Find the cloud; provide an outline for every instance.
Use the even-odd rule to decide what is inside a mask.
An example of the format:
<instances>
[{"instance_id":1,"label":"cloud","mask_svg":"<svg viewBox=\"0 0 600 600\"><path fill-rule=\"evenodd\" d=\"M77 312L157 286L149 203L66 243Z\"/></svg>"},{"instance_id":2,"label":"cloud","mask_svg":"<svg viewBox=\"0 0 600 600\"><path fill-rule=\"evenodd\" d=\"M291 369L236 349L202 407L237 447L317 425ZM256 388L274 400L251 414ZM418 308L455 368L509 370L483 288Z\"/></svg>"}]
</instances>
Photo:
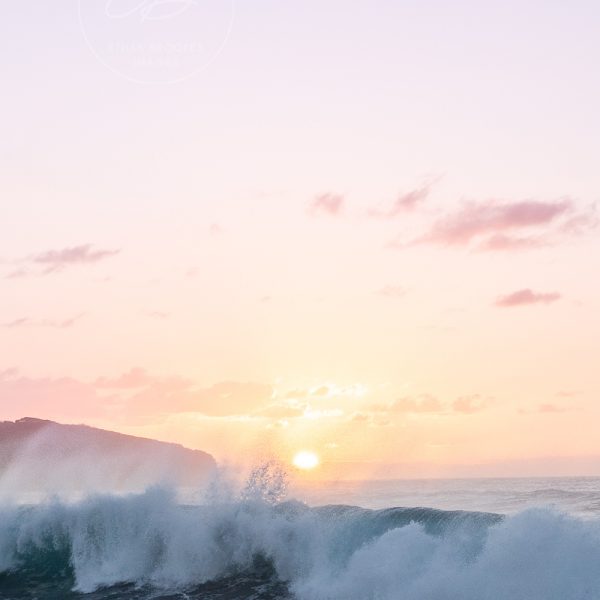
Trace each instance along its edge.
<instances>
[{"instance_id":1,"label":"cloud","mask_svg":"<svg viewBox=\"0 0 600 600\"><path fill-rule=\"evenodd\" d=\"M556 396L564 398L569 398L577 396L581 394L581 390L562 390L558 392L557 391Z\"/></svg>"},{"instance_id":2,"label":"cloud","mask_svg":"<svg viewBox=\"0 0 600 600\"><path fill-rule=\"evenodd\" d=\"M114 378L100 377L94 383L95 387L99 388L120 389L127 389L144 387L160 381L160 379L152 376L144 369L136 367Z\"/></svg>"},{"instance_id":3,"label":"cloud","mask_svg":"<svg viewBox=\"0 0 600 600\"><path fill-rule=\"evenodd\" d=\"M34 415L40 418L65 418L72 419L101 417L105 411L93 387L88 384L69 377L55 378L32 378L21 375L16 369L11 369L0 378L0 413L2 417L11 419Z\"/></svg>"},{"instance_id":4,"label":"cloud","mask_svg":"<svg viewBox=\"0 0 600 600\"><path fill-rule=\"evenodd\" d=\"M435 397L428 394L424 394L416 397L403 397L393 401L385 405L374 405L370 408L372 412L404 414L415 413L437 413L444 412L445 408L441 401Z\"/></svg>"},{"instance_id":5,"label":"cloud","mask_svg":"<svg viewBox=\"0 0 600 600\"><path fill-rule=\"evenodd\" d=\"M273 394L273 388L269 385L251 382L222 382L192 394L193 403L197 411L209 416L224 416L230 414L246 414L253 411L256 407L269 401Z\"/></svg>"},{"instance_id":6,"label":"cloud","mask_svg":"<svg viewBox=\"0 0 600 600\"><path fill-rule=\"evenodd\" d=\"M390 408L393 412L398 412L405 413L409 412L416 413L433 413L443 411L443 405L440 400L433 396L425 394L416 398L406 397L398 399L391 403Z\"/></svg>"},{"instance_id":7,"label":"cloud","mask_svg":"<svg viewBox=\"0 0 600 600\"><path fill-rule=\"evenodd\" d=\"M109 250L95 249L89 244L65 248L60 250L50 250L40 254L35 255L30 258L30 262L39 265L45 266L44 273L50 273L58 271L70 266L77 265L94 264L107 258L114 256L120 252L119 250Z\"/></svg>"},{"instance_id":8,"label":"cloud","mask_svg":"<svg viewBox=\"0 0 600 600\"><path fill-rule=\"evenodd\" d=\"M329 393L329 387L325 385L319 387L313 391L310 392L312 396L327 396Z\"/></svg>"},{"instance_id":9,"label":"cloud","mask_svg":"<svg viewBox=\"0 0 600 600\"><path fill-rule=\"evenodd\" d=\"M505 308L535 304L549 304L557 301L561 298L560 294L555 292L549 293L543 293L535 292L528 288L526 288L514 292L504 296L500 296L494 303L497 307Z\"/></svg>"},{"instance_id":10,"label":"cloud","mask_svg":"<svg viewBox=\"0 0 600 600\"><path fill-rule=\"evenodd\" d=\"M380 413L370 413L362 412L358 411L353 413L349 416L347 420L352 423L365 424L371 427L386 427L392 425L392 421L385 416Z\"/></svg>"},{"instance_id":11,"label":"cloud","mask_svg":"<svg viewBox=\"0 0 600 600\"><path fill-rule=\"evenodd\" d=\"M276 404L272 404L253 413L255 416L268 418L277 420L298 418L303 416L308 407L307 405Z\"/></svg>"},{"instance_id":12,"label":"cloud","mask_svg":"<svg viewBox=\"0 0 600 600\"><path fill-rule=\"evenodd\" d=\"M134 368L116 377L101 377L91 382L68 378L32 378L23 376L15 369L0 371L0 415L5 418L18 418L32 414L42 418L110 418L116 421L143 422L153 419L161 419L171 414L188 412L211 417L248 416L272 403L273 392L271 386L253 382L220 382L208 387L202 387L190 380L177 376L161 377L153 375L140 368Z\"/></svg>"},{"instance_id":13,"label":"cloud","mask_svg":"<svg viewBox=\"0 0 600 600\"><path fill-rule=\"evenodd\" d=\"M372 217L379 218L391 219L408 212L412 212L417 209L419 205L425 202L431 192L432 183L428 183L420 187L399 195L391 206L386 209L371 209L368 214Z\"/></svg>"},{"instance_id":14,"label":"cloud","mask_svg":"<svg viewBox=\"0 0 600 600\"><path fill-rule=\"evenodd\" d=\"M429 394L422 394L414 397L410 396L402 397L392 402L386 404L372 405L366 410L358 412L353 415L354 420L366 420L377 415L385 415L385 416L418 414L423 415L447 415L456 414L469 415L486 409L491 399L477 394L460 396L452 402L444 402L436 397Z\"/></svg>"},{"instance_id":15,"label":"cloud","mask_svg":"<svg viewBox=\"0 0 600 600\"><path fill-rule=\"evenodd\" d=\"M519 409L518 413L522 415L543 414L560 414L568 412L577 411L581 409L577 407L562 406L552 403L543 403L532 409Z\"/></svg>"},{"instance_id":16,"label":"cloud","mask_svg":"<svg viewBox=\"0 0 600 600\"><path fill-rule=\"evenodd\" d=\"M20 279L25 277L29 274L27 270L22 268L18 268L18 269L12 271L5 276L5 279Z\"/></svg>"},{"instance_id":17,"label":"cloud","mask_svg":"<svg viewBox=\"0 0 600 600\"><path fill-rule=\"evenodd\" d=\"M308 210L310 214L315 215L323 213L332 216L337 216L342 212L344 204L344 197L338 194L326 193L318 196L311 202Z\"/></svg>"},{"instance_id":18,"label":"cloud","mask_svg":"<svg viewBox=\"0 0 600 600\"><path fill-rule=\"evenodd\" d=\"M550 403L545 403L538 406L538 412L543 413L562 413L567 412L571 409L563 407Z\"/></svg>"},{"instance_id":19,"label":"cloud","mask_svg":"<svg viewBox=\"0 0 600 600\"><path fill-rule=\"evenodd\" d=\"M358 422L367 422L371 419L370 415L362 412L356 412L349 416L351 421Z\"/></svg>"},{"instance_id":20,"label":"cloud","mask_svg":"<svg viewBox=\"0 0 600 600\"><path fill-rule=\"evenodd\" d=\"M14 368L9 368L1 370L0 371L0 380L17 377L18 373L18 369Z\"/></svg>"},{"instance_id":21,"label":"cloud","mask_svg":"<svg viewBox=\"0 0 600 600\"><path fill-rule=\"evenodd\" d=\"M378 295L388 298L400 298L405 296L406 292L404 288L400 286L391 285L387 285L377 291Z\"/></svg>"},{"instance_id":22,"label":"cloud","mask_svg":"<svg viewBox=\"0 0 600 600\"><path fill-rule=\"evenodd\" d=\"M483 410L487 405L487 400L478 395L469 395L467 396L461 396L454 401L452 405L454 411L459 413L470 414Z\"/></svg>"},{"instance_id":23,"label":"cloud","mask_svg":"<svg viewBox=\"0 0 600 600\"><path fill-rule=\"evenodd\" d=\"M513 251L533 249L549 246L549 242L539 237L523 237L508 235L500 233L488 237L481 242L478 249L485 251Z\"/></svg>"},{"instance_id":24,"label":"cloud","mask_svg":"<svg viewBox=\"0 0 600 600\"><path fill-rule=\"evenodd\" d=\"M521 415L527 415L544 414L548 415L555 414L559 414L581 410L581 407L568 406L560 405L552 403L540 403L537 407L533 408L519 409L518 412Z\"/></svg>"},{"instance_id":25,"label":"cloud","mask_svg":"<svg viewBox=\"0 0 600 600\"><path fill-rule=\"evenodd\" d=\"M213 417L244 416L250 414L271 400L272 386L249 382L221 382L207 388L199 387L189 380L179 377L160 378L151 376L144 372L130 372L113 381L101 382L99 387L115 389L116 384L122 390L135 389L123 399L122 412L131 417L148 417L164 414L191 412Z\"/></svg>"},{"instance_id":26,"label":"cloud","mask_svg":"<svg viewBox=\"0 0 600 600\"><path fill-rule=\"evenodd\" d=\"M597 226L597 221L593 209L580 211L573 200L568 197L554 201L527 200L512 202L494 200L464 203L460 209L446 215L434 222L429 231L415 240L413 244L431 244L447 246L462 246L473 245L477 249L483 251L503 251L533 249L553 244L566 235L579 235Z\"/></svg>"},{"instance_id":27,"label":"cloud","mask_svg":"<svg viewBox=\"0 0 600 600\"><path fill-rule=\"evenodd\" d=\"M27 317L23 317L6 322L2 324L3 327L11 329L26 327L43 327L61 329L66 329L71 327L85 315L83 313L63 320L52 320L50 319L38 320Z\"/></svg>"}]
</instances>

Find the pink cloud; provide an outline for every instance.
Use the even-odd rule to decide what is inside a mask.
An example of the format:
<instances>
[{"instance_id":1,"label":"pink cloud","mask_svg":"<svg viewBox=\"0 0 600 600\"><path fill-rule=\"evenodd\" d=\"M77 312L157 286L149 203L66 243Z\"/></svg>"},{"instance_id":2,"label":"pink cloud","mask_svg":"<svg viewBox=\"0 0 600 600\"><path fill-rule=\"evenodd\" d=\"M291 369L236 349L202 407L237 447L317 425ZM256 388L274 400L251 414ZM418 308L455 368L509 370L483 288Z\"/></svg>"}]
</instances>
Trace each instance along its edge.
<instances>
[{"instance_id":1,"label":"pink cloud","mask_svg":"<svg viewBox=\"0 0 600 600\"><path fill-rule=\"evenodd\" d=\"M573 210L573 204L571 200L566 199L554 202L524 201L509 203L504 203L493 200L481 203L469 203L456 213L447 216L435 223L430 232L421 239L422 242L435 243L447 245L467 244L476 237L487 234L496 234L508 231L550 224L558 218Z\"/></svg>"},{"instance_id":2,"label":"pink cloud","mask_svg":"<svg viewBox=\"0 0 600 600\"><path fill-rule=\"evenodd\" d=\"M270 385L248 382L222 382L206 388L197 387L191 380L176 376L164 377L153 376L143 369L135 368L115 378L102 377L95 381L94 387L98 389L109 389L120 395L123 391L135 390L133 394L128 394L122 402L122 412L128 416L146 417L171 412L195 412L208 416L222 416L243 415L251 413L271 400L272 390Z\"/></svg>"},{"instance_id":3,"label":"pink cloud","mask_svg":"<svg viewBox=\"0 0 600 600\"><path fill-rule=\"evenodd\" d=\"M436 397L429 394L422 394L417 396L410 396L402 397L392 402L385 404L371 405L365 414L385 414L389 416L396 414L404 415L413 414L425 414L448 415L455 413L466 415L475 413L486 409L492 397L486 397L476 394L461 396L452 402L443 402Z\"/></svg>"},{"instance_id":4,"label":"pink cloud","mask_svg":"<svg viewBox=\"0 0 600 600\"><path fill-rule=\"evenodd\" d=\"M193 409L206 415L213 416L242 415L253 412L256 408L270 401L274 392L270 385L251 382L223 382L194 392L191 397Z\"/></svg>"},{"instance_id":5,"label":"pink cloud","mask_svg":"<svg viewBox=\"0 0 600 600\"><path fill-rule=\"evenodd\" d=\"M24 317L12 320L2 324L3 327L13 329L13 328L30 327L44 327L62 329L66 329L72 327L77 321L83 317L83 313L72 317L61 320L54 320L50 319L38 320L27 317Z\"/></svg>"},{"instance_id":6,"label":"pink cloud","mask_svg":"<svg viewBox=\"0 0 600 600\"><path fill-rule=\"evenodd\" d=\"M20 268L15 270L14 270L9 273L5 276L5 279L20 279L26 277L28 274L27 270L23 269L24 268Z\"/></svg>"},{"instance_id":7,"label":"pink cloud","mask_svg":"<svg viewBox=\"0 0 600 600\"><path fill-rule=\"evenodd\" d=\"M96 418L106 418L133 423L145 422L164 418L167 414L191 412L206 416L219 417L250 415L273 403L273 393L270 385L248 382L223 382L207 387L200 387L190 380L178 376L164 377L154 376L142 369L135 368L114 378L101 377L92 383L67 377L59 378L33 378L22 376L14 369L0 371L0 418L19 418L32 415L42 418L67 418L71 419Z\"/></svg>"},{"instance_id":8,"label":"pink cloud","mask_svg":"<svg viewBox=\"0 0 600 600\"><path fill-rule=\"evenodd\" d=\"M391 207L385 210L377 209L371 209L368 214L373 217L384 218L392 218L405 213L413 211L428 198L431 188L431 184L426 184L409 192L399 195Z\"/></svg>"},{"instance_id":9,"label":"pink cloud","mask_svg":"<svg viewBox=\"0 0 600 600\"><path fill-rule=\"evenodd\" d=\"M163 311L155 310L151 310L149 311L144 311L145 315L154 319L161 320L165 320L169 318L170 317L170 313Z\"/></svg>"},{"instance_id":10,"label":"pink cloud","mask_svg":"<svg viewBox=\"0 0 600 600\"><path fill-rule=\"evenodd\" d=\"M391 285L386 285L377 292L378 295L383 296L387 298L400 298L406 296L406 291L403 287L399 286Z\"/></svg>"},{"instance_id":11,"label":"pink cloud","mask_svg":"<svg viewBox=\"0 0 600 600\"><path fill-rule=\"evenodd\" d=\"M31 262L46 266L45 274L57 271L73 265L93 264L118 254L120 250L94 250L90 244L86 244L78 246L66 248L59 250L52 250L36 255L31 258Z\"/></svg>"},{"instance_id":12,"label":"pink cloud","mask_svg":"<svg viewBox=\"0 0 600 600\"><path fill-rule=\"evenodd\" d=\"M56 378L31 378L19 374L17 370L13 369L0 378L0 413L3 418L13 419L33 415L40 418L76 418L93 418L101 416L105 413L94 389L88 384L68 377Z\"/></svg>"},{"instance_id":13,"label":"pink cloud","mask_svg":"<svg viewBox=\"0 0 600 600\"><path fill-rule=\"evenodd\" d=\"M135 367L117 377L113 378L102 377L97 379L94 384L97 388L126 389L144 387L157 381L157 379L149 374L145 369Z\"/></svg>"},{"instance_id":14,"label":"pink cloud","mask_svg":"<svg viewBox=\"0 0 600 600\"><path fill-rule=\"evenodd\" d=\"M318 196L312 201L309 207L309 212L314 215L321 213L327 214L331 216L336 216L340 214L343 208L344 202L344 197L338 194L326 193Z\"/></svg>"},{"instance_id":15,"label":"pink cloud","mask_svg":"<svg viewBox=\"0 0 600 600\"><path fill-rule=\"evenodd\" d=\"M562 413L570 411L568 408L558 406L554 404L550 403L540 404L538 411L541 413Z\"/></svg>"},{"instance_id":16,"label":"pink cloud","mask_svg":"<svg viewBox=\"0 0 600 600\"><path fill-rule=\"evenodd\" d=\"M518 411L519 414L524 415L545 414L546 415L559 414L576 411L580 411L582 408L575 406L570 406L560 405L553 403L543 403L534 408L520 409Z\"/></svg>"},{"instance_id":17,"label":"pink cloud","mask_svg":"<svg viewBox=\"0 0 600 600\"><path fill-rule=\"evenodd\" d=\"M581 391L577 390L562 390L558 392L555 394L559 397L566 398L571 398L581 394Z\"/></svg>"},{"instance_id":18,"label":"pink cloud","mask_svg":"<svg viewBox=\"0 0 600 600\"><path fill-rule=\"evenodd\" d=\"M410 243L393 242L388 246L399 248L417 244L431 244L449 246L462 246L473 245L477 250L488 251L509 251L534 249L554 244L567 236L580 235L599 225L593 208L579 210L574 201L568 197L553 201L526 200L514 202L491 200L483 202L467 202L459 209L435 221L428 232Z\"/></svg>"},{"instance_id":19,"label":"pink cloud","mask_svg":"<svg viewBox=\"0 0 600 600\"><path fill-rule=\"evenodd\" d=\"M535 304L549 304L557 301L561 298L560 294L555 292L549 293L541 293L535 292L530 289L526 288L514 292L505 296L501 296L495 301L495 305L503 308Z\"/></svg>"},{"instance_id":20,"label":"pink cloud","mask_svg":"<svg viewBox=\"0 0 600 600\"><path fill-rule=\"evenodd\" d=\"M537 237L521 237L508 235L500 233L491 236L487 238L479 245L479 249L485 251L509 251L533 249L548 246L549 242Z\"/></svg>"},{"instance_id":21,"label":"pink cloud","mask_svg":"<svg viewBox=\"0 0 600 600\"><path fill-rule=\"evenodd\" d=\"M6 369L0 370L0 380L17 377L18 373L18 369L14 368L10 368Z\"/></svg>"}]
</instances>

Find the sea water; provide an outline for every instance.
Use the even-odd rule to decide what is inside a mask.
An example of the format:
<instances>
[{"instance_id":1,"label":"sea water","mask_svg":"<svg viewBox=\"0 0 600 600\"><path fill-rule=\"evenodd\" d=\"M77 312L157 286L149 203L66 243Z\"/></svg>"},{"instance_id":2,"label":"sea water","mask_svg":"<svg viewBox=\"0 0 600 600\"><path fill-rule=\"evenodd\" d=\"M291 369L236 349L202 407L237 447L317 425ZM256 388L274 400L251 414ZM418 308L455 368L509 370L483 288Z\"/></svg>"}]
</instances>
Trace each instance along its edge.
<instances>
[{"instance_id":1,"label":"sea water","mask_svg":"<svg viewBox=\"0 0 600 600\"><path fill-rule=\"evenodd\" d=\"M424 600L600 600L600 479L591 478L509 479L345 482L293 485L290 498L282 501L277 493L210 499L195 505L183 502L174 491L158 488L131 495L97 495L76 501L52 500L35 504L5 505L0 510L0 599L173 599Z\"/></svg>"}]
</instances>

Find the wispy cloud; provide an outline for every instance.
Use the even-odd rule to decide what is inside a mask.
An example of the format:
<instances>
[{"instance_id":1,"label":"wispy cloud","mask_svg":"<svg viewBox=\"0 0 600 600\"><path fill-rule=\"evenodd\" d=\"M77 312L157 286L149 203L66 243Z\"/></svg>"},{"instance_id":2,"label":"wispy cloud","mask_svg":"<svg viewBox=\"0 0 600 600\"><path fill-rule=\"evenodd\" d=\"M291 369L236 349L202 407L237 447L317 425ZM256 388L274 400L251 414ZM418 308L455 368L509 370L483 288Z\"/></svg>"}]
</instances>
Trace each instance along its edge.
<instances>
[{"instance_id":1,"label":"wispy cloud","mask_svg":"<svg viewBox=\"0 0 600 600\"><path fill-rule=\"evenodd\" d=\"M557 391L556 396L563 398L570 398L575 397L581 394L581 390L562 390L558 392Z\"/></svg>"},{"instance_id":2,"label":"wispy cloud","mask_svg":"<svg viewBox=\"0 0 600 600\"><path fill-rule=\"evenodd\" d=\"M93 387L88 384L69 377L56 378L46 377L34 378L23 375L16 369L11 369L0 377L0 398L8 400L1 407L3 418L19 418L30 415L34 415L40 418L91 418L101 416L106 409L101 403Z\"/></svg>"},{"instance_id":3,"label":"wispy cloud","mask_svg":"<svg viewBox=\"0 0 600 600\"><path fill-rule=\"evenodd\" d=\"M119 389L130 389L139 388L150 385L161 380L151 375L144 369L136 367L114 378L104 377L100 377L95 381L94 386L98 388ZM185 386L189 386L189 382L185 381Z\"/></svg>"},{"instance_id":4,"label":"wispy cloud","mask_svg":"<svg viewBox=\"0 0 600 600\"><path fill-rule=\"evenodd\" d=\"M121 250L115 249L96 249L90 243L56 250L51 250L4 262L13 266L13 270L4 276L4 279L15 280L33 276L47 275L52 273L56 273L73 266L92 265L119 254Z\"/></svg>"},{"instance_id":5,"label":"wispy cloud","mask_svg":"<svg viewBox=\"0 0 600 600\"><path fill-rule=\"evenodd\" d=\"M451 402L443 401L429 393L415 396L405 396L385 404L376 404L354 414L351 420L371 422L376 416L390 418L396 415L443 415L448 416L453 414L470 415L486 409L492 399L478 394L460 396Z\"/></svg>"},{"instance_id":6,"label":"wispy cloud","mask_svg":"<svg viewBox=\"0 0 600 600\"><path fill-rule=\"evenodd\" d=\"M495 306L503 308L507 308L526 305L539 304L549 304L557 301L561 298L560 294L555 292L545 293L535 292L528 288L524 289L521 289L507 295L498 297L495 302Z\"/></svg>"},{"instance_id":7,"label":"wispy cloud","mask_svg":"<svg viewBox=\"0 0 600 600\"><path fill-rule=\"evenodd\" d=\"M87 244L56 250L51 250L32 256L30 262L40 265L45 267L44 273L49 273L59 271L69 266L78 265L93 264L118 254L120 250L94 249L91 244Z\"/></svg>"},{"instance_id":8,"label":"wispy cloud","mask_svg":"<svg viewBox=\"0 0 600 600\"><path fill-rule=\"evenodd\" d=\"M560 405L548 402L550 403L542 403L533 408L519 409L517 414L524 415L528 415L543 414L547 415L560 414L581 410L581 407Z\"/></svg>"},{"instance_id":9,"label":"wispy cloud","mask_svg":"<svg viewBox=\"0 0 600 600\"><path fill-rule=\"evenodd\" d=\"M523 200L514 202L495 200L479 202L465 202L458 210L448 213L435 221L427 232L409 243L391 242L390 247L403 247L426 244L454 247L468 246L480 251L513 251L534 249L555 244L566 237L586 233L598 225L594 207L582 209L569 197L553 201Z\"/></svg>"},{"instance_id":10,"label":"wispy cloud","mask_svg":"<svg viewBox=\"0 0 600 600\"><path fill-rule=\"evenodd\" d=\"M431 182L422 186L401 194L395 200L392 205L386 208L378 208L370 209L368 213L370 217L379 218L391 219L403 214L416 210L420 205L426 201L430 193L433 183Z\"/></svg>"},{"instance_id":11,"label":"wispy cloud","mask_svg":"<svg viewBox=\"0 0 600 600\"><path fill-rule=\"evenodd\" d=\"M325 214L331 216L338 216L343 210L345 200L342 195L331 193L324 193L314 198L310 204L308 210L311 215Z\"/></svg>"},{"instance_id":12,"label":"wispy cloud","mask_svg":"<svg viewBox=\"0 0 600 600\"><path fill-rule=\"evenodd\" d=\"M444 412L445 408L442 402L437 398L428 394L424 394L416 397L403 397L383 405L374 405L370 407L371 412L406 414L415 413L439 413Z\"/></svg>"},{"instance_id":13,"label":"wispy cloud","mask_svg":"<svg viewBox=\"0 0 600 600\"><path fill-rule=\"evenodd\" d=\"M572 409L563 406L559 406L555 404L551 403L544 403L538 406L538 412L543 413L562 413L567 412Z\"/></svg>"},{"instance_id":14,"label":"wispy cloud","mask_svg":"<svg viewBox=\"0 0 600 600\"><path fill-rule=\"evenodd\" d=\"M406 291L403 287L395 285L387 285L377 291L376 294L388 298L400 298L406 296Z\"/></svg>"},{"instance_id":15,"label":"wispy cloud","mask_svg":"<svg viewBox=\"0 0 600 600\"><path fill-rule=\"evenodd\" d=\"M135 423L164 418L168 415L179 413L195 413L202 416L219 417L251 416L262 408L266 408L273 404L273 391L270 385L250 382L220 382L208 387L199 386L196 382L179 376L156 376L140 368L134 368L115 377L102 377L90 382L67 377L59 378L34 378L21 375L16 369L0 370L0 398L11 399L3 408L3 416L21 417L30 413L44 418L54 418L65 415L71 418L104 417ZM288 415L299 412L290 403Z\"/></svg>"},{"instance_id":16,"label":"wispy cloud","mask_svg":"<svg viewBox=\"0 0 600 600\"><path fill-rule=\"evenodd\" d=\"M208 416L224 416L249 414L270 401L272 394L272 386L250 382L222 382L206 388L199 387L191 380L179 376L161 377L155 376L140 368L134 368L115 378L100 378L95 381L94 387L101 390L124 391L134 391L127 395L126 412L136 415L158 414L165 411L174 412L195 412Z\"/></svg>"},{"instance_id":17,"label":"wispy cloud","mask_svg":"<svg viewBox=\"0 0 600 600\"><path fill-rule=\"evenodd\" d=\"M456 412L466 414L470 414L481 411L487 407L488 401L489 400L477 394L473 395L461 396L452 403L453 410Z\"/></svg>"},{"instance_id":18,"label":"wispy cloud","mask_svg":"<svg viewBox=\"0 0 600 600\"><path fill-rule=\"evenodd\" d=\"M28 327L44 327L60 329L67 329L71 327L85 315L82 312L81 314L62 320L45 319L39 320L27 317L23 317L2 323L2 326L6 328L12 329Z\"/></svg>"},{"instance_id":19,"label":"wispy cloud","mask_svg":"<svg viewBox=\"0 0 600 600\"><path fill-rule=\"evenodd\" d=\"M0 370L0 380L3 380L16 377L18 374L18 369L14 368L6 368L8 369L4 369Z\"/></svg>"},{"instance_id":20,"label":"wispy cloud","mask_svg":"<svg viewBox=\"0 0 600 600\"><path fill-rule=\"evenodd\" d=\"M386 417L384 413L356 411L350 415L347 420L353 423L361 424L365 424L372 427L386 427L392 425L393 421Z\"/></svg>"},{"instance_id":21,"label":"wispy cloud","mask_svg":"<svg viewBox=\"0 0 600 600\"><path fill-rule=\"evenodd\" d=\"M483 239L478 248L484 251L513 251L535 249L551 245L549 241L542 238L533 236L529 237L523 237L498 233Z\"/></svg>"},{"instance_id":22,"label":"wispy cloud","mask_svg":"<svg viewBox=\"0 0 600 600\"><path fill-rule=\"evenodd\" d=\"M25 277L29 274L27 270L22 268L19 268L12 271L5 276L5 279L20 279Z\"/></svg>"}]
</instances>

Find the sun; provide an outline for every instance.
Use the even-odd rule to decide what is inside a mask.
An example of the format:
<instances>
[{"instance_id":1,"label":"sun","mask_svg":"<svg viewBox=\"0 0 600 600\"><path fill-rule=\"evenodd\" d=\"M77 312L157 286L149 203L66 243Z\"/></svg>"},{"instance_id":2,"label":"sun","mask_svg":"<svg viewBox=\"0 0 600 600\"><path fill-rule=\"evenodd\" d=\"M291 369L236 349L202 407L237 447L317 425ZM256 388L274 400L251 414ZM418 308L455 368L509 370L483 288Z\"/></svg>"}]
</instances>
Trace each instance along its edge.
<instances>
[{"instance_id":1,"label":"sun","mask_svg":"<svg viewBox=\"0 0 600 600\"><path fill-rule=\"evenodd\" d=\"M319 465L320 461L318 455L313 452L309 451L299 451L294 455L293 460L293 465L299 469L306 470L311 470L315 468Z\"/></svg>"}]
</instances>

